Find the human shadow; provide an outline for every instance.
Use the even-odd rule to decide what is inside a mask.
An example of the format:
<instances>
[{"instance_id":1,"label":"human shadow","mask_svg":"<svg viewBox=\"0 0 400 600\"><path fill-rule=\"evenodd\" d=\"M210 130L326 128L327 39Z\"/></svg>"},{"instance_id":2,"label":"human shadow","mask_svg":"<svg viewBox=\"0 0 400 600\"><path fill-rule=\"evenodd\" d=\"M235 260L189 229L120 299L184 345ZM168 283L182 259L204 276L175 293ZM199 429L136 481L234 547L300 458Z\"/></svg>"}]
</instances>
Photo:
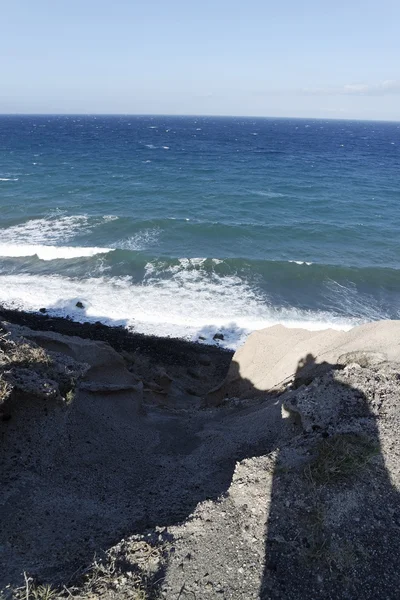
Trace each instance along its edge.
<instances>
[{"instance_id":1,"label":"human shadow","mask_svg":"<svg viewBox=\"0 0 400 600\"><path fill-rule=\"evenodd\" d=\"M265 533L265 567L260 575L259 598L391 598L399 579L395 565L400 548L394 519L398 518L398 497L386 469L380 446L376 409L366 381L374 368L357 375L327 363L317 363L311 354L301 359L286 391L265 392L241 375L240 365L231 360L231 354L220 354L220 378L229 366L229 387L219 386L196 411L170 409L167 397L162 405L148 405L140 416L134 408L133 392L102 395L81 391L69 406L56 406L26 398L14 399L8 409L11 419L1 424L2 497L4 517L0 537L4 557L0 585L21 585L23 571L43 582L64 583L92 560L94 555L127 537L149 533L155 526L166 528L148 538L154 544L171 543L169 528L185 521L204 500L219 501L227 495L237 463L245 459L277 454L271 476L271 495L266 504L268 516ZM191 370L204 367L204 346L171 340L138 338L119 328L106 330L95 324L76 325L56 319L51 321L52 331L106 340L120 352L137 353L138 348L156 364L163 363L168 369L181 362ZM165 558L165 574L158 573L151 583L154 596L164 591L173 559ZM46 330L45 319L20 315L20 323ZM167 588L167 597L176 598L180 589ZM223 350L207 349L212 361ZM340 457L338 478L336 472L336 456ZM244 583L239 597L247 598ZM288 418L282 418L282 406L286 409ZM190 593L191 581L185 580ZM204 590L196 591L201 599Z\"/></svg>"},{"instance_id":2,"label":"human shadow","mask_svg":"<svg viewBox=\"0 0 400 600\"><path fill-rule=\"evenodd\" d=\"M342 364L317 363L311 353L300 361L290 390L280 396L287 417L300 427L300 433L282 448L276 458L265 537L265 564L259 599L284 598L393 599L398 597L400 582L398 563L400 552L400 496L391 478L399 469L388 451L396 445L396 435L392 430L398 409L398 366L385 364L374 364L374 353L355 352L341 358Z\"/></svg>"}]
</instances>

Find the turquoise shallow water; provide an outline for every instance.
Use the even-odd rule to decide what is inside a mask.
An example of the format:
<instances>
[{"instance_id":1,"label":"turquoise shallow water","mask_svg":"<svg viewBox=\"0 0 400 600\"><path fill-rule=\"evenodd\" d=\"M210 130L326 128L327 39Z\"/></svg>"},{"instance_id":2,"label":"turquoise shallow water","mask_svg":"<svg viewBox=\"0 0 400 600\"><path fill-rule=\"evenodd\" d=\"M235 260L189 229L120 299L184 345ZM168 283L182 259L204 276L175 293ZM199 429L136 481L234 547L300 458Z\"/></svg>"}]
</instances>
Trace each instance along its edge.
<instances>
[{"instance_id":1,"label":"turquoise shallow water","mask_svg":"<svg viewBox=\"0 0 400 600\"><path fill-rule=\"evenodd\" d=\"M236 346L250 330L277 323L316 329L331 326L346 329L357 323L380 318L400 318L400 124L396 123L193 117L150 117L2 116L0 120L0 302L33 310L46 306L60 314L127 325L148 333L210 339L216 330L224 331L226 345ZM85 304L84 312L74 307L78 299Z\"/></svg>"}]
</instances>

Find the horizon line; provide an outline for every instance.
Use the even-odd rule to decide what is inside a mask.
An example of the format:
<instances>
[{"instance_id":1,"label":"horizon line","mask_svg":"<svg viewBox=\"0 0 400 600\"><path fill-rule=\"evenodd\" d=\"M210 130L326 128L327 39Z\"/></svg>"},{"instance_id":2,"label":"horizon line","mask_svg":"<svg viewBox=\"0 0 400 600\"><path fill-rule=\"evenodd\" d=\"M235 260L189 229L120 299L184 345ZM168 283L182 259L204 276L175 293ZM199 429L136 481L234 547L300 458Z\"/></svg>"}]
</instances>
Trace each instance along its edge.
<instances>
[{"instance_id":1,"label":"horizon line","mask_svg":"<svg viewBox=\"0 0 400 600\"><path fill-rule=\"evenodd\" d=\"M91 113L87 112L79 113L64 113L52 112L46 113L24 112L6 113L0 112L0 117L25 117L23 116L32 117L161 117L192 118L229 118L274 120L272 119L287 120L304 120L327 121L346 121L371 122L400 123L400 119L368 118L334 117L276 116L224 114L194 114L154 113L107 113L97 112Z\"/></svg>"}]
</instances>

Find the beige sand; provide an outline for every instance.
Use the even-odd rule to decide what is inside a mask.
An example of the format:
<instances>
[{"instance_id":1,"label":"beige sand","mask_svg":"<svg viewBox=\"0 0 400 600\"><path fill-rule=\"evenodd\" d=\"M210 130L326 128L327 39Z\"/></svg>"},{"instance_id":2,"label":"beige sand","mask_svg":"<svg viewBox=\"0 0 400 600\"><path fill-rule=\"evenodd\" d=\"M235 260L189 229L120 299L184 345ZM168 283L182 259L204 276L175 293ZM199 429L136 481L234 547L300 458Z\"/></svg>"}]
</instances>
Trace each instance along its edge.
<instances>
[{"instance_id":1,"label":"beige sand","mask_svg":"<svg viewBox=\"0 0 400 600\"><path fill-rule=\"evenodd\" d=\"M346 332L331 330L313 332L302 329L289 329L279 325L252 333L244 344L234 355L230 369L223 384L211 393L208 398L208 403L216 404L226 397L245 397L251 389L252 394L269 391L282 391L297 377L308 378L312 372L323 372L323 364L346 364L352 360L351 353L361 352L374 355L374 362L394 361L400 363L400 321L380 321L363 325Z\"/></svg>"}]
</instances>

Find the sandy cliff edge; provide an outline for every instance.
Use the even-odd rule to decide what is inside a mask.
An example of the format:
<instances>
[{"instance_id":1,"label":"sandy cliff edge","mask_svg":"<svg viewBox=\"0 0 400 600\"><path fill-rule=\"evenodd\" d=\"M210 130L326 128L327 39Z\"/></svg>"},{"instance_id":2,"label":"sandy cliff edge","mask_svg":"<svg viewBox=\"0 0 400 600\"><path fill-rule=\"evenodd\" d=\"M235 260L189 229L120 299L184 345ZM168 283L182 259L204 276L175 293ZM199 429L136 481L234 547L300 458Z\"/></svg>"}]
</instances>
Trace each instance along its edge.
<instances>
[{"instance_id":1,"label":"sandy cliff edge","mask_svg":"<svg viewBox=\"0 0 400 600\"><path fill-rule=\"evenodd\" d=\"M254 332L247 338L246 342L234 355L227 375L224 381L208 395L208 403L216 405L228 397L246 397L249 393L254 394L272 391L281 392L297 377L297 383L324 372L325 365L343 365L355 361L381 363L387 361L400 362L400 321L389 320L370 323L354 328L347 332L338 331L330 329L316 332L302 329L290 329L280 325Z\"/></svg>"}]
</instances>

